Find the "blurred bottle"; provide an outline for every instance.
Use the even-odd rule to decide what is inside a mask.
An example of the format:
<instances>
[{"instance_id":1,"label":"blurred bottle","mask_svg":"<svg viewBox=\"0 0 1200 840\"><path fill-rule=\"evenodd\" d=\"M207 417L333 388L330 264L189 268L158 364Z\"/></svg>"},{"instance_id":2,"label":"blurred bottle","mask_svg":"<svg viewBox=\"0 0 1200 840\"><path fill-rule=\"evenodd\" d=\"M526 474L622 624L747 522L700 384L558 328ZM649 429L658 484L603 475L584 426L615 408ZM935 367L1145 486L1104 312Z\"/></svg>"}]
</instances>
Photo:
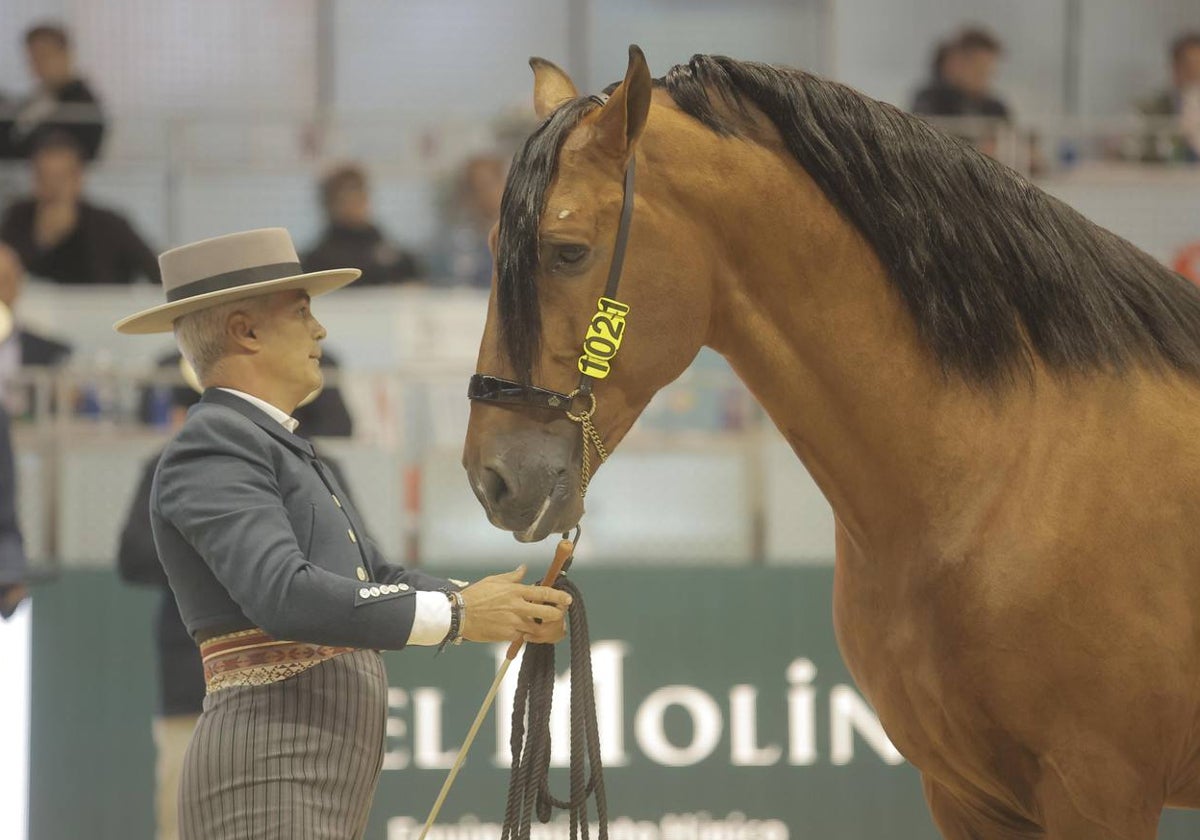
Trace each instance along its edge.
<instances>
[{"instance_id":1,"label":"blurred bottle","mask_svg":"<svg viewBox=\"0 0 1200 840\"><path fill-rule=\"evenodd\" d=\"M96 353L92 369L87 378L81 385L79 395L76 402L76 409L79 416L99 422L116 422L119 409L113 358L110 351L101 350Z\"/></svg>"}]
</instances>

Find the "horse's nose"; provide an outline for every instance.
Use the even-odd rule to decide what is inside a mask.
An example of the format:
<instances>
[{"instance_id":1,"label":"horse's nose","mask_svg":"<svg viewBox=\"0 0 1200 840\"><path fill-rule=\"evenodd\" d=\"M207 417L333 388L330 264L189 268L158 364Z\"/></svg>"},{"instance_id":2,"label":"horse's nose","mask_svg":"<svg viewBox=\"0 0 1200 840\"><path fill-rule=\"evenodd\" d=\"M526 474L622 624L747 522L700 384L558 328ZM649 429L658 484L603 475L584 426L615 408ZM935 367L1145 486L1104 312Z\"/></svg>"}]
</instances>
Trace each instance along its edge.
<instances>
[{"instance_id":1,"label":"horse's nose","mask_svg":"<svg viewBox=\"0 0 1200 840\"><path fill-rule=\"evenodd\" d=\"M490 512L497 512L512 496L512 482L508 470L501 459L496 459L484 467L480 478L479 491L486 509Z\"/></svg>"}]
</instances>

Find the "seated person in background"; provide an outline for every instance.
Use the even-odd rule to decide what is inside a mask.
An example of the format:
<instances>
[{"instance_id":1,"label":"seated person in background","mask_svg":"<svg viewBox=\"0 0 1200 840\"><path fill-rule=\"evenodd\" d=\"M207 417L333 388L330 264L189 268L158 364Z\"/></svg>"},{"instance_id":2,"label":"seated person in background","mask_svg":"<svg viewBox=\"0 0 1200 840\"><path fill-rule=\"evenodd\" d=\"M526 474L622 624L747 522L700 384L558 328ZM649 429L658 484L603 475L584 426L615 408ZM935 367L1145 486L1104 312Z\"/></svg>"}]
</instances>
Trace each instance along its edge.
<instances>
[{"instance_id":1,"label":"seated person in background","mask_svg":"<svg viewBox=\"0 0 1200 840\"><path fill-rule=\"evenodd\" d=\"M507 173L507 163L498 154L480 154L466 160L456 185L447 214L447 222L441 247L445 264L442 269L448 279L454 283L488 289L491 283L493 260L488 244L488 238L491 228L498 221Z\"/></svg>"},{"instance_id":2,"label":"seated person in background","mask_svg":"<svg viewBox=\"0 0 1200 840\"><path fill-rule=\"evenodd\" d=\"M1179 121L1178 130L1173 126L1160 131L1153 131L1146 137L1143 159L1153 161L1179 160L1193 162L1200 160L1200 30L1182 34L1174 40L1170 51L1173 87L1140 104L1140 110L1145 116L1156 118L1175 118Z\"/></svg>"},{"instance_id":3,"label":"seated person in background","mask_svg":"<svg viewBox=\"0 0 1200 840\"><path fill-rule=\"evenodd\" d=\"M1002 44L985 29L967 28L937 48L933 65L934 77L929 84L916 94L912 109L913 113L924 116L939 117L975 116L1008 119L1010 115L1008 107L991 90L998 62L1003 53Z\"/></svg>"},{"instance_id":4,"label":"seated person in background","mask_svg":"<svg viewBox=\"0 0 1200 840\"><path fill-rule=\"evenodd\" d=\"M35 151L32 161L34 192L33 197L15 202L8 209L0 223L0 239L18 253L27 271L33 276L70 284L129 284L142 277L159 283L160 275L156 256L125 218L117 213L91 204L83 198L84 164L77 141L70 135L59 133L46 136Z\"/></svg>"},{"instance_id":5,"label":"seated person in background","mask_svg":"<svg viewBox=\"0 0 1200 840\"><path fill-rule=\"evenodd\" d=\"M5 109L5 119L0 124L0 157L28 158L43 136L49 133L64 132L75 137L85 160L93 160L98 153L104 130L104 115L96 98L85 81L76 74L71 44L66 30L59 25L45 24L28 29L25 36L26 55L31 73L37 81L37 87L28 98L14 103Z\"/></svg>"},{"instance_id":6,"label":"seated person in background","mask_svg":"<svg viewBox=\"0 0 1200 840\"><path fill-rule=\"evenodd\" d=\"M353 164L345 164L333 170L320 181L320 198L326 221L326 227L319 240L302 259L304 270L310 272L327 270L346 265L358 266L363 271L357 285L397 284L419 278L421 272L418 262L413 255L388 240L373 222L368 183L364 170Z\"/></svg>"},{"instance_id":7,"label":"seated person in background","mask_svg":"<svg viewBox=\"0 0 1200 840\"><path fill-rule=\"evenodd\" d=\"M157 359L157 367L180 370L188 388L161 386L144 389L141 398L140 416L143 422L150 425L167 425L172 429L185 418L187 408L196 401L193 393L201 390L194 371L178 351L172 351ZM339 389L335 384L320 389L300 404L292 415L304 428L304 436L308 438L335 437L351 437L353 433L353 421ZM338 370L341 364L327 348L322 348L319 366L327 370ZM168 406L168 411L164 413L160 406Z\"/></svg>"},{"instance_id":8,"label":"seated person in background","mask_svg":"<svg viewBox=\"0 0 1200 840\"><path fill-rule=\"evenodd\" d=\"M33 332L21 325L16 315L17 301L24 282L24 270L16 251L0 242L0 302L12 313L15 323L11 336L0 342L0 399L12 417L24 418L32 412L34 401L33 385L26 388L11 386L12 380L24 368L32 366L53 367L67 362L72 351L70 345Z\"/></svg>"}]
</instances>

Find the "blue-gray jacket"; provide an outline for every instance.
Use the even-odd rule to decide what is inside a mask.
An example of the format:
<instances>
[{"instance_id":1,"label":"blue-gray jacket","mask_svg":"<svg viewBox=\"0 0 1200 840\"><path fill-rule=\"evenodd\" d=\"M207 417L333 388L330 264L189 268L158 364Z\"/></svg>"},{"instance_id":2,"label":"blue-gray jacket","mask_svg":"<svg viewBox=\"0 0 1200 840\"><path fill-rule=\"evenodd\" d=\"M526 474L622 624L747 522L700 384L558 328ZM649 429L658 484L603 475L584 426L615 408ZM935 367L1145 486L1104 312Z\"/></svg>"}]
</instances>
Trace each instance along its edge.
<instances>
[{"instance_id":1,"label":"blue-gray jacket","mask_svg":"<svg viewBox=\"0 0 1200 840\"><path fill-rule=\"evenodd\" d=\"M329 470L314 455L312 445L239 396L210 388L190 411L183 427L164 451L153 483L150 512L156 547L189 632L198 640L254 626L279 639L361 648L398 649L406 645L415 615L414 591L450 589L449 581L386 563L366 534L363 523Z\"/></svg>"}]
</instances>

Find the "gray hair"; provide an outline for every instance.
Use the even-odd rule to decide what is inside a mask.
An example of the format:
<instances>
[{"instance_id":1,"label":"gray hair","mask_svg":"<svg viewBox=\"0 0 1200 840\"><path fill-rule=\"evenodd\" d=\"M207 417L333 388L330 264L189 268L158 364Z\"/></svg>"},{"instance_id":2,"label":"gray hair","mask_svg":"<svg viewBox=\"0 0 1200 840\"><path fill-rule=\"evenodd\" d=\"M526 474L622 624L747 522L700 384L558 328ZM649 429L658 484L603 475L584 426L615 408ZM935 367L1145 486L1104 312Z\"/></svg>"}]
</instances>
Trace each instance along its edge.
<instances>
[{"instance_id":1,"label":"gray hair","mask_svg":"<svg viewBox=\"0 0 1200 840\"><path fill-rule=\"evenodd\" d=\"M262 311L271 295L260 295L217 305L181 316L174 323L174 333L178 346L202 383L215 366L226 355L227 343L226 328L229 317L237 312L249 312Z\"/></svg>"}]
</instances>

